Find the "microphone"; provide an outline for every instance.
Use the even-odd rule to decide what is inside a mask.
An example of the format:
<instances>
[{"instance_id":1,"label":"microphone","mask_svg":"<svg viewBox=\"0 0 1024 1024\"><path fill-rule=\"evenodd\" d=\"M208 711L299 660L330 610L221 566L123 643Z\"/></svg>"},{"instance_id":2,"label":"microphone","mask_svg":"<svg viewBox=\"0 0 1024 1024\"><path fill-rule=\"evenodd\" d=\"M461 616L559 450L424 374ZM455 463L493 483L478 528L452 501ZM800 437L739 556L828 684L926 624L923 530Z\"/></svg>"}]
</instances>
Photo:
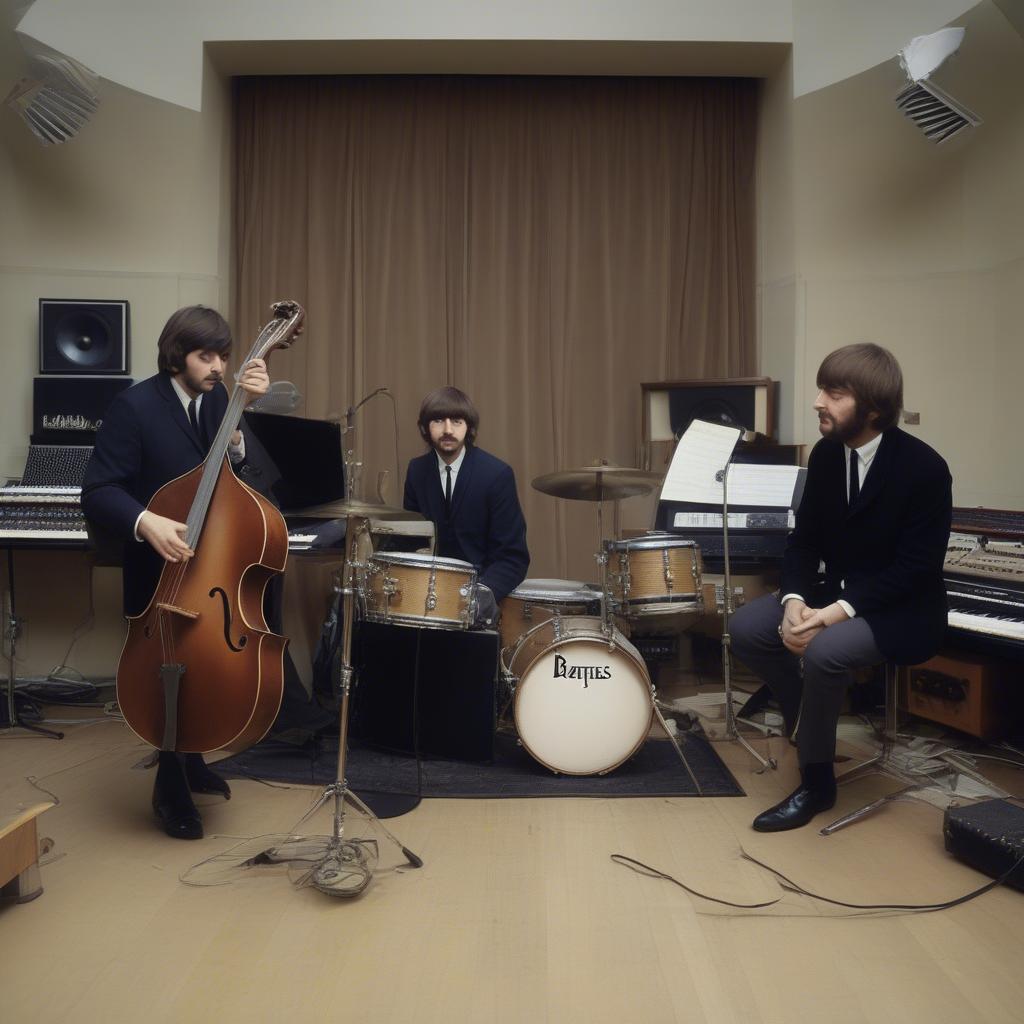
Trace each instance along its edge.
<instances>
[{"instance_id":1,"label":"microphone","mask_svg":"<svg viewBox=\"0 0 1024 1024\"><path fill-rule=\"evenodd\" d=\"M361 407L373 398L380 394L385 393L390 394L388 386L383 386L377 388L363 398L355 406L350 406L346 412L346 418L348 426L351 427L355 412Z\"/></svg>"},{"instance_id":2,"label":"microphone","mask_svg":"<svg viewBox=\"0 0 1024 1024\"><path fill-rule=\"evenodd\" d=\"M298 390L295 384L289 381L276 381L271 384L267 393L249 404L249 411L283 415L293 413L296 409L303 396Z\"/></svg>"}]
</instances>

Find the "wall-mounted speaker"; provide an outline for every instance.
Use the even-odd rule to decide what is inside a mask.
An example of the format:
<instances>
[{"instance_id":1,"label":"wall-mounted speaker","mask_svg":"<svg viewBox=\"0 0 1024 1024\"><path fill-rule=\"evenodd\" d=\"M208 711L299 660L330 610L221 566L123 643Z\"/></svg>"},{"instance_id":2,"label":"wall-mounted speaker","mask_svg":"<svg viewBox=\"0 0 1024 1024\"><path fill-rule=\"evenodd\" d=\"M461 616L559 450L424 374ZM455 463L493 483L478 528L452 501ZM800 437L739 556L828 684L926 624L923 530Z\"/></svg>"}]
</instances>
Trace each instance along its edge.
<instances>
[{"instance_id":1,"label":"wall-mounted speaker","mask_svg":"<svg viewBox=\"0 0 1024 1024\"><path fill-rule=\"evenodd\" d=\"M122 300L73 300L39 299L39 342L41 374L78 374L101 375L127 374L130 370L130 335L129 302Z\"/></svg>"}]
</instances>

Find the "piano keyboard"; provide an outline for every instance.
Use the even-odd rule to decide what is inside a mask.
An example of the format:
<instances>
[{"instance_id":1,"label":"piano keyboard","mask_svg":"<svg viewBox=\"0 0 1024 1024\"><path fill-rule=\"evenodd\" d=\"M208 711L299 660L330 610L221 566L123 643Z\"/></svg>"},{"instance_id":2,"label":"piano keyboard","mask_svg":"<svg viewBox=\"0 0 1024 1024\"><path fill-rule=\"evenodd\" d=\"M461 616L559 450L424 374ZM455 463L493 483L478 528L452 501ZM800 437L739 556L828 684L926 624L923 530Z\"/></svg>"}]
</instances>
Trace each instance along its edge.
<instances>
[{"instance_id":1,"label":"piano keyboard","mask_svg":"<svg viewBox=\"0 0 1024 1024\"><path fill-rule=\"evenodd\" d=\"M1018 645L1024 642L1024 542L1021 538L1021 514L980 509L976 510L954 510L954 522L958 524L950 536L943 570L949 608L948 619L950 638L983 653L1005 654L1020 651ZM972 527L980 532L968 532Z\"/></svg>"},{"instance_id":2,"label":"piano keyboard","mask_svg":"<svg viewBox=\"0 0 1024 1024\"><path fill-rule=\"evenodd\" d=\"M81 493L81 488L76 486L33 486L17 484L0 487L0 502L17 500L21 498L28 497L39 500L53 500L58 501L63 499L72 498L77 502Z\"/></svg>"},{"instance_id":3,"label":"piano keyboard","mask_svg":"<svg viewBox=\"0 0 1024 1024\"><path fill-rule=\"evenodd\" d=\"M9 485L0 488L0 541L7 540L54 542L65 541L88 541L88 534L80 503L81 488L69 486L39 486Z\"/></svg>"},{"instance_id":4,"label":"piano keyboard","mask_svg":"<svg viewBox=\"0 0 1024 1024\"><path fill-rule=\"evenodd\" d=\"M998 637L1024 641L1024 606L1019 611L1017 618L999 616L989 613L973 613L950 609L948 616L948 625L952 628Z\"/></svg>"},{"instance_id":5,"label":"piano keyboard","mask_svg":"<svg viewBox=\"0 0 1024 1024\"><path fill-rule=\"evenodd\" d=\"M79 541L87 541L89 537L86 529L64 529L46 526L26 526L28 527L0 528L0 540Z\"/></svg>"},{"instance_id":6,"label":"piano keyboard","mask_svg":"<svg viewBox=\"0 0 1024 1024\"><path fill-rule=\"evenodd\" d=\"M1013 589L997 585L980 583L975 580L946 578L946 587L949 610L948 625L952 628L1000 638L1024 640L1024 594Z\"/></svg>"}]
</instances>

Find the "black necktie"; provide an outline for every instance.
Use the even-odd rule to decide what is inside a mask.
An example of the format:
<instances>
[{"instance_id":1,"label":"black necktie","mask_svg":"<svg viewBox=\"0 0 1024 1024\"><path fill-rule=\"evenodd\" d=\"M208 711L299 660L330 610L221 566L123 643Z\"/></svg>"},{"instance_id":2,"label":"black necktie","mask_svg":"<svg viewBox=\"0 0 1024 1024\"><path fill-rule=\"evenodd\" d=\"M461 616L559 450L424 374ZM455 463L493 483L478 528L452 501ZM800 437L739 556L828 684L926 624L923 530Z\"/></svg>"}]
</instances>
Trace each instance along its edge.
<instances>
[{"instance_id":1,"label":"black necktie","mask_svg":"<svg viewBox=\"0 0 1024 1024\"><path fill-rule=\"evenodd\" d=\"M445 469L446 473L445 488L445 502L446 512L450 514L451 508L452 485L451 474L451 467L446 465Z\"/></svg>"},{"instance_id":2,"label":"black necktie","mask_svg":"<svg viewBox=\"0 0 1024 1024\"><path fill-rule=\"evenodd\" d=\"M850 451L850 458L849 483L849 493L848 504L852 508L856 501L859 494L860 487L859 482L859 458L856 451Z\"/></svg>"},{"instance_id":3,"label":"black necktie","mask_svg":"<svg viewBox=\"0 0 1024 1024\"><path fill-rule=\"evenodd\" d=\"M188 417L193 430L197 438L201 441L202 437L200 433L197 417L196 403L196 399L191 399L187 407Z\"/></svg>"}]
</instances>

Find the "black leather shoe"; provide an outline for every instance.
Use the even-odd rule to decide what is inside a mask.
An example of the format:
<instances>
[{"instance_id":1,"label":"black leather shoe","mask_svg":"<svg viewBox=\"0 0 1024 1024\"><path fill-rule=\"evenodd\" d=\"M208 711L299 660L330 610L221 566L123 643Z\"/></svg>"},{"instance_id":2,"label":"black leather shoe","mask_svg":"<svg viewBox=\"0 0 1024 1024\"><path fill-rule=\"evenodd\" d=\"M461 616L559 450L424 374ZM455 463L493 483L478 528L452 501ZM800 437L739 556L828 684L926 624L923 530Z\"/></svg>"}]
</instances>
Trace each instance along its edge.
<instances>
[{"instance_id":1,"label":"black leather shoe","mask_svg":"<svg viewBox=\"0 0 1024 1024\"><path fill-rule=\"evenodd\" d=\"M756 817L752 824L753 829L760 832L778 832L799 828L809 823L816 814L834 807L836 800L836 788L832 764L806 764L801 772L802 778L801 785L782 801Z\"/></svg>"},{"instance_id":2,"label":"black leather shoe","mask_svg":"<svg viewBox=\"0 0 1024 1024\"><path fill-rule=\"evenodd\" d=\"M231 798L231 791L228 782L215 773L205 762L201 754L191 753L184 756L185 772L188 786L192 793L222 795L226 801Z\"/></svg>"},{"instance_id":3,"label":"black leather shoe","mask_svg":"<svg viewBox=\"0 0 1024 1024\"><path fill-rule=\"evenodd\" d=\"M161 751L157 776L154 786L152 800L153 809L167 835L181 839L201 839L203 835L202 820L191 798L183 769L175 754Z\"/></svg>"}]
</instances>

